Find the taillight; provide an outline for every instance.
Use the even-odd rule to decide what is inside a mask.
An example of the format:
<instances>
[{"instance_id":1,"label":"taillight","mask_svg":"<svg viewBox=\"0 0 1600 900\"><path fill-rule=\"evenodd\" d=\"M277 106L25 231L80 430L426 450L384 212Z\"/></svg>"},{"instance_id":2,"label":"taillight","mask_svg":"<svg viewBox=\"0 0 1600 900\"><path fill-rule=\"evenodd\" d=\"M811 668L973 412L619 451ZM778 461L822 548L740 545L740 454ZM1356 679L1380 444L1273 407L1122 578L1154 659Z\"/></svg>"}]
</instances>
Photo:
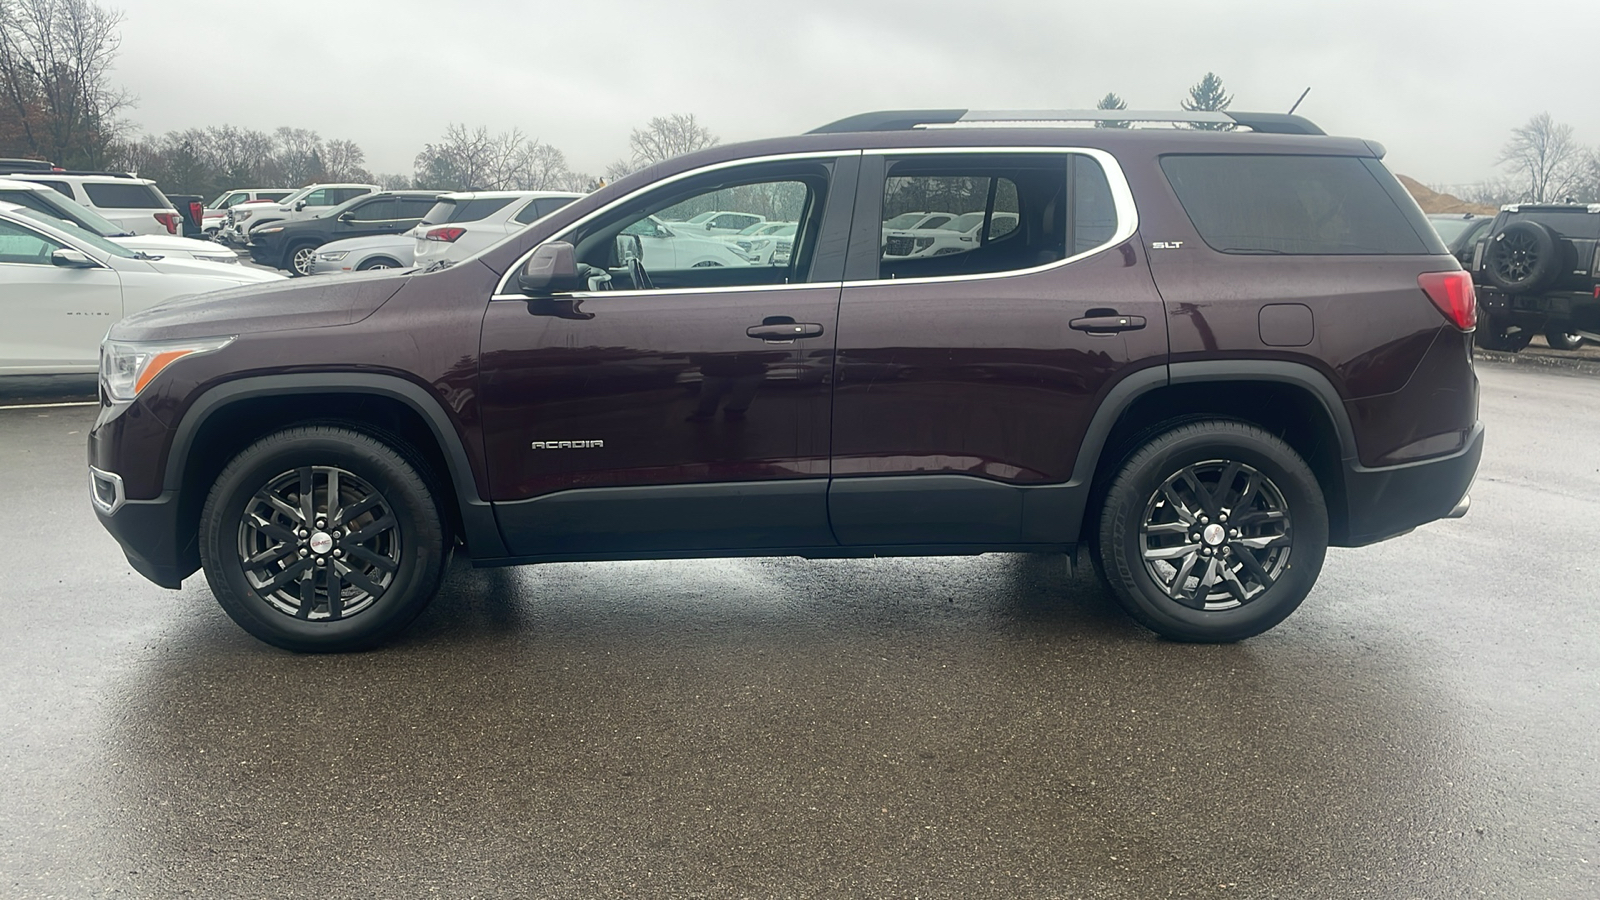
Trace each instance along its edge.
<instances>
[{"instance_id":1,"label":"taillight","mask_svg":"<svg viewBox=\"0 0 1600 900\"><path fill-rule=\"evenodd\" d=\"M423 235L423 239L432 241L445 242L453 242L465 233L465 229L460 227L440 227L429 230Z\"/></svg>"},{"instance_id":2,"label":"taillight","mask_svg":"<svg viewBox=\"0 0 1600 900\"><path fill-rule=\"evenodd\" d=\"M154 214L154 218L166 228L170 234L178 234L181 217L177 212L162 212Z\"/></svg>"},{"instance_id":3,"label":"taillight","mask_svg":"<svg viewBox=\"0 0 1600 900\"><path fill-rule=\"evenodd\" d=\"M191 216L194 222L198 224L203 222L204 216L204 206L202 201L189 201L189 208Z\"/></svg>"},{"instance_id":4,"label":"taillight","mask_svg":"<svg viewBox=\"0 0 1600 900\"><path fill-rule=\"evenodd\" d=\"M1418 284L1433 303L1450 322L1464 332L1472 330L1477 323L1477 307L1474 287L1469 273L1464 271L1424 273L1418 276Z\"/></svg>"}]
</instances>

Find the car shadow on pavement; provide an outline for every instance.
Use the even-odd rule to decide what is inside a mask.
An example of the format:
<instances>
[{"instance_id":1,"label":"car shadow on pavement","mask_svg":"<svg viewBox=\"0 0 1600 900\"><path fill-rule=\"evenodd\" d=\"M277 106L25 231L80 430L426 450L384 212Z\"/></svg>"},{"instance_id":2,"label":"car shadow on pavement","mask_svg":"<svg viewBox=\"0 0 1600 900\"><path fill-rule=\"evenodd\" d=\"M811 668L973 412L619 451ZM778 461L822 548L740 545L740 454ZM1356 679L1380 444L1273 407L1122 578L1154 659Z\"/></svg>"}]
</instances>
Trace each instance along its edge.
<instances>
[{"instance_id":1,"label":"car shadow on pavement","mask_svg":"<svg viewBox=\"0 0 1600 900\"><path fill-rule=\"evenodd\" d=\"M1287 626L1242 645L1198 646L1158 641L1124 619L1085 568L1069 576L1063 559L994 555L970 558L813 561L780 559L554 565L494 571L455 567L441 597L405 638L380 652L302 657L255 644L214 616L182 630L129 681L104 746L116 748L118 778L106 803L132 874L121 879L135 894L439 896L1273 896L1431 896L1469 863L1437 839L1450 824L1448 730L1400 666L1373 671L1363 649Z\"/></svg>"}]
</instances>

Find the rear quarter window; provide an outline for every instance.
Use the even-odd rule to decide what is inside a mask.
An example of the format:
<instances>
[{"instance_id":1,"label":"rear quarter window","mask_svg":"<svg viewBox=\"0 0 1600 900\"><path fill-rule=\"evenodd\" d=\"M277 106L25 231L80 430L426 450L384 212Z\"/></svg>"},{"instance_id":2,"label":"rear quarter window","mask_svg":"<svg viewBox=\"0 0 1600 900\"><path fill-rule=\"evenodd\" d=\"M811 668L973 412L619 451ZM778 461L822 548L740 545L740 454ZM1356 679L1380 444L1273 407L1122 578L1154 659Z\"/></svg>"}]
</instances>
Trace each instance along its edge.
<instances>
[{"instance_id":1,"label":"rear quarter window","mask_svg":"<svg viewBox=\"0 0 1600 900\"><path fill-rule=\"evenodd\" d=\"M439 200L427 213L423 218L429 224L442 224L477 221L486 217L510 204L514 198L484 198L465 200Z\"/></svg>"},{"instance_id":2,"label":"rear quarter window","mask_svg":"<svg viewBox=\"0 0 1600 900\"><path fill-rule=\"evenodd\" d=\"M133 183L99 183L87 182L82 185L92 204L101 208L124 209L166 209L171 206L160 193L148 185Z\"/></svg>"},{"instance_id":3,"label":"rear quarter window","mask_svg":"<svg viewBox=\"0 0 1600 900\"><path fill-rule=\"evenodd\" d=\"M1446 253L1444 246L1418 210L1401 207L1393 192L1402 190L1396 181L1392 189L1380 179L1395 180L1380 164L1353 156L1243 155L1163 156L1160 165L1190 220L1209 247L1222 253L1309 255L1421 255Z\"/></svg>"}]
</instances>

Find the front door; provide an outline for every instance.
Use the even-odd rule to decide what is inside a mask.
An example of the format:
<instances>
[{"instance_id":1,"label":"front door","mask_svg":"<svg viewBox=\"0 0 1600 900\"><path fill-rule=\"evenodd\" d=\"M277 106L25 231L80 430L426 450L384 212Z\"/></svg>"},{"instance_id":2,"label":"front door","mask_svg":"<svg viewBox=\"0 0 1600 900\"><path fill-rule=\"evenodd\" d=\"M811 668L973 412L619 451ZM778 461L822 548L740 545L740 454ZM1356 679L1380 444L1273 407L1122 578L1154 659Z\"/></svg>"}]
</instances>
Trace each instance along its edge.
<instances>
[{"instance_id":1,"label":"front door","mask_svg":"<svg viewBox=\"0 0 1600 900\"><path fill-rule=\"evenodd\" d=\"M1088 486L1071 483L1078 450L1106 387L1136 367L1165 365L1166 339L1162 304L1136 243L1131 196L1112 158L1091 151L991 152L937 154L869 154L865 159L840 315L833 429L832 525L843 545L1063 545L1077 540L1068 525ZM937 212L954 230L920 229L891 237L885 223L907 212Z\"/></svg>"},{"instance_id":2,"label":"front door","mask_svg":"<svg viewBox=\"0 0 1600 900\"><path fill-rule=\"evenodd\" d=\"M833 544L826 513L833 352L843 259L841 249L848 227L857 158L822 157L720 169L648 190L588 217L554 239L568 241L591 277L588 291L550 297L499 295L488 307L483 332L481 384L485 439L496 512L509 548L517 556L601 557L733 549L822 547ZM754 266L702 235L681 234L673 225L705 209L742 210L797 223L801 243L788 265ZM643 251L645 230L651 241L678 243L668 255Z\"/></svg>"},{"instance_id":3,"label":"front door","mask_svg":"<svg viewBox=\"0 0 1600 900\"><path fill-rule=\"evenodd\" d=\"M0 220L0 323L0 374L95 372L100 342L109 327L122 317L123 309L120 279L114 270L98 265L92 268L70 268L53 265L52 254L67 245L12 221Z\"/></svg>"}]
</instances>

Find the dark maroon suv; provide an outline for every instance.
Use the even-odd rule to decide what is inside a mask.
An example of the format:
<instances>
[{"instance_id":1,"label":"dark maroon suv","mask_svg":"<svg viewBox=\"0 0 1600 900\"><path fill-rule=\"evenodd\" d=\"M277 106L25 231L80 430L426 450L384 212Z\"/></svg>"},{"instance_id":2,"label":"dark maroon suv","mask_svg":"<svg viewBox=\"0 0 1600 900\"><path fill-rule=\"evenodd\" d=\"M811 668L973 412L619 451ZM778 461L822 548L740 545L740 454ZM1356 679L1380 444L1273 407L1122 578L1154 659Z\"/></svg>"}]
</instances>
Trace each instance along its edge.
<instances>
[{"instance_id":1,"label":"dark maroon suv","mask_svg":"<svg viewBox=\"0 0 1600 900\"><path fill-rule=\"evenodd\" d=\"M322 278L208 294L130 317L113 328L102 350L102 410L89 440L93 505L138 572L169 588L200 568L228 614L262 641L305 652L370 647L406 627L435 594L454 547L482 566L561 561L784 555L830 557L1086 551L1132 617L1170 639L1228 642L1264 632L1286 617L1314 586L1328 546L1362 546L1463 511L1482 447L1471 339L1476 307L1471 282L1368 141L1330 137L1297 116L1209 113L1161 117L1227 125L1231 131L1059 127L1104 114L938 110L859 115L806 135L716 148L655 165L580 200L451 268ZM716 224L756 222L737 234Z\"/></svg>"}]
</instances>

